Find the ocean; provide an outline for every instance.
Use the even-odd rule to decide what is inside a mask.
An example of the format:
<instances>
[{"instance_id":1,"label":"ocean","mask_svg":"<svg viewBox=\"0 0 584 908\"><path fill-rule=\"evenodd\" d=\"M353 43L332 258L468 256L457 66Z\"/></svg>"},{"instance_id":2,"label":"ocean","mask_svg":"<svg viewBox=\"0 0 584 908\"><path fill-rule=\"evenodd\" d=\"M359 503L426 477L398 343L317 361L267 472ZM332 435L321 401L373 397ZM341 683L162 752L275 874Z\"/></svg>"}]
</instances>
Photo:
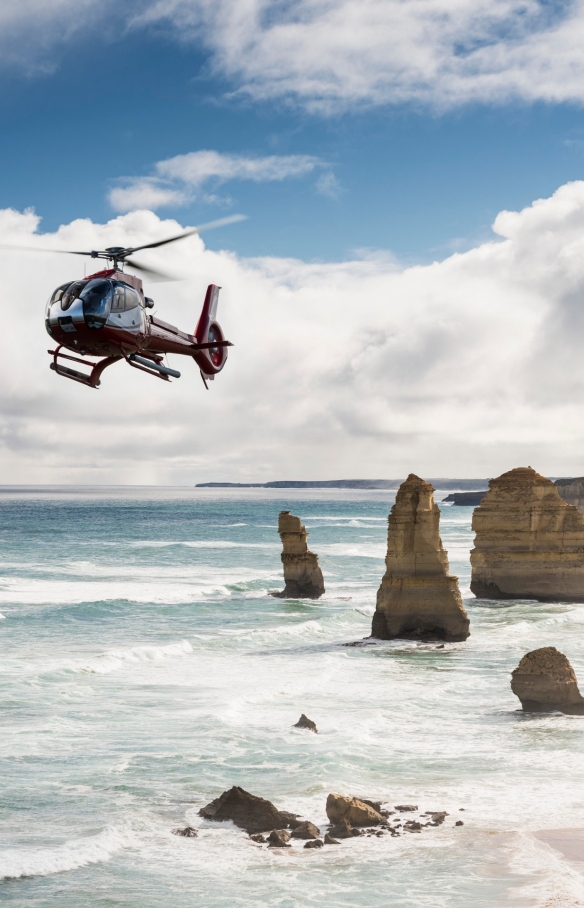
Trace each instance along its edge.
<instances>
[{"instance_id":1,"label":"ocean","mask_svg":"<svg viewBox=\"0 0 584 908\"><path fill-rule=\"evenodd\" d=\"M346 490L68 489L0 489L0 611L2 724L0 738L0 900L12 906L123 906L127 908L350 908L461 908L469 906L584 906L584 876L531 834L540 828L584 827L584 717L523 714L510 688L510 673L527 650L552 644L567 655L584 685L584 605L477 601L469 591L472 508L442 506L441 533L471 619L469 641L444 646L398 641L363 647L345 646L367 636L384 565L388 514L395 492ZM444 825L399 837L363 837L318 850L270 849L257 845L233 825L203 821L197 810L234 784L322 825L329 791L449 812ZM300 516L310 530L310 548L318 554L328 592L318 601L280 600L268 594L283 586L276 515L285 508ZM317 723L319 735L292 727L303 712ZM171 830L189 824L199 829L198 838L177 838Z\"/></svg>"}]
</instances>

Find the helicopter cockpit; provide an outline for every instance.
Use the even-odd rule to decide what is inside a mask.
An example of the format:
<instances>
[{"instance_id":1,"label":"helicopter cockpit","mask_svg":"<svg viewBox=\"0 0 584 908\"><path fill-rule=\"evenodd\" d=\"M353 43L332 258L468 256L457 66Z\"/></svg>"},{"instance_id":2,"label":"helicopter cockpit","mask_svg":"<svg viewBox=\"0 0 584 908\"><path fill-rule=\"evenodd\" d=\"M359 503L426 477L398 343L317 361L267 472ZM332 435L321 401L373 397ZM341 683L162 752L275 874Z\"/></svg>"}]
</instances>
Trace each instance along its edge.
<instances>
[{"instance_id":1,"label":"helicopter cockpit","mask_svg":"<svg viewBox=\"0 0 584 908\"><path fill-rule=\"evenodd\" d=\"M102 328L106 323L112 326L125 328L140 327L145 317L142 299L134 288L123 282L104 278L75 281L62 285L54 291L47 305L47 328L58 325L63 331L77 331L75 325L84 322L88 328L95 330Z\"/></svg>"}]
</instances>

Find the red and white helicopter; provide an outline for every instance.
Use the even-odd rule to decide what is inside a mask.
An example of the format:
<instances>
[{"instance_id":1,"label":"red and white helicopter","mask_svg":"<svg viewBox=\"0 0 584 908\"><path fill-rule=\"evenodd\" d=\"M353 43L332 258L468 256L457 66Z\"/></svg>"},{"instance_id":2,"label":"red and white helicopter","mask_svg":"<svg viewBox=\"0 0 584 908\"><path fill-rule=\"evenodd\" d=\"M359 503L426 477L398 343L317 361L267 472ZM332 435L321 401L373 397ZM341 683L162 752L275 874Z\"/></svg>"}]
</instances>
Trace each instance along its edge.
<instances>
[{"instance_id":1,"label":"red and white helicopter","mask_svg":"<svg viewBox=\"0 0 584 908\"><path fill-rule=\"evenodd\" d=\"M241 220L241 216L235 216L194 228L175 236L136 247L112 247L95 251L43 250L32 247L6 247L82 255L111 262L111 266L79 280L70 281L59 286L47 302L45 326L48 333L57 344L56 348L47 352L54 358L49 367L59 375L98 389L103 371L114 363L124 360L131 366L167 381L172 377L179 378L181 373L163 364L164 356L169 353L191 357L199 367L205 387L223 368L227 359L227 348L232 345L225 337L216 317L220 287L213 283L208 286L202 310L194 333L190 334L145 311L154 307L153 300L144 295L141 279L123 271L124 264L158 279L171 279L168 275L132 260L130 256L140 250L160 247L208 229ZM90 372L83 372L64 364L63 360L90 368ZM85 357L101 357L97 362L88 361Z\"/></svg>"}]
</instances>

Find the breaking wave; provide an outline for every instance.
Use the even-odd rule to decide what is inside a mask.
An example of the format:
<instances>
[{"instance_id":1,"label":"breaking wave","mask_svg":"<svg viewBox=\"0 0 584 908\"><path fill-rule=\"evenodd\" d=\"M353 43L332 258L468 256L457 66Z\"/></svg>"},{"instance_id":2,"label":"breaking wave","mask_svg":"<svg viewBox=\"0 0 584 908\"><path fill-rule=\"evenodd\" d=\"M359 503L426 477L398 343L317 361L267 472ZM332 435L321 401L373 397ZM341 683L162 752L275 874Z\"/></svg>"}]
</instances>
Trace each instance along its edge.
<instances>
[{"instance_id":1,"label":"breaking wave","mask_svg":"<svg viewBox=\"0 0 584 908\"><path fill-rule=\"evenodd\" d=\"M72 840L54 848L27 848L19 849L13 848L0 851L0 879L6 880L34 876L43 876L73 870L91 864L107 861L114 853L133 844L134 839L129 830L122 830L107 826L99 835Z\"/></svg>"},{"instance_id":2,"label":"breaking wave","mask_svg":"<svg viewBox=\"0 0 584 908\"><path fill-rule=\"evenodd\" d=\"M191 645L186 639L182 641L162 646L148 645L142 645L124 649L115 649L107 651L86 663L69 664L68 668L73 671L100 674L107 674L120 668L129 663L159 663L170 657L177 656L183 656L194 651Z\"/></svg>"}]
</instances>

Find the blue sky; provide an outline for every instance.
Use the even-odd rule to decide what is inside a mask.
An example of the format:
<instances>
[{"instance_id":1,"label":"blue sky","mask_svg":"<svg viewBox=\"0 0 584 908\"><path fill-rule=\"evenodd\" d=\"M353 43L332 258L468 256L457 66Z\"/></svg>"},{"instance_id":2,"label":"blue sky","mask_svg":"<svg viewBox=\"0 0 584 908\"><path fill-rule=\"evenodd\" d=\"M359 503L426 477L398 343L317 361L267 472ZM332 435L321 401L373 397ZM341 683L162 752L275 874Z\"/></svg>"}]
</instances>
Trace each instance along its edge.
<instances>
[{"instance_id":1,"label":"blue sky","mask_svg":"<svg viewBox=\"0 0 584 908\"><path fill-rule=\"evenodd\" d=\"M570 180L580 179L584 171L584 117L579 99L553 101L520 97L471 101L464 98L442 110L422 97L371 105L358 100L326 112L306 109L307 105L295 98L232 96L239 82L211 65L212 54L196 40L182 43L166 21L128 30L122 15L109 25L100 18L77 24L68 41L56 32L53 44L45 42L39 67L7 63L0 72L0 196L2 207L34 208L42 218L42 231L81 216L104 222L115 213L107 196L123 177L139 178L152 175L156 162L207 149L248 158L295 155L316 157L319 163L306 174L265 182L236 178L210 184L205 194L179 206L171 202L158 210L191 225L240 211L249 217L247 223L224 228L205 238L211 247L232 249L245 256L270 255L341 261L359 250L386 250L407 264L438 259L488 238L493 219L502 208L519 209ZM119 8L135 12L137 4L129 3Z\"/></svg>"}]
</instances>

